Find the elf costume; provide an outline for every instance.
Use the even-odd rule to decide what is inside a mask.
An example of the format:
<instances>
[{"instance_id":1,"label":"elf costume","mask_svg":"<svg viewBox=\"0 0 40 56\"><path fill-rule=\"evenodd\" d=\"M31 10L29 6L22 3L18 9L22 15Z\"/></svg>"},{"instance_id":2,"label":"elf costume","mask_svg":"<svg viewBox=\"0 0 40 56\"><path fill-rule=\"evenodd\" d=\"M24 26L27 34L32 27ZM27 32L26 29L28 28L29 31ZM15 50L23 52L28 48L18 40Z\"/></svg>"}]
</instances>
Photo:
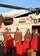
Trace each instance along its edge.
<instances>
[{"instance_id":1,"label":"elf costume","mask_svg":"<svg viewBox=\"0 0 40 56\"><path fill-rule=\"evenodd\" d=\"M27 31L24 37L24 43L23 44L24 52L29 48L29 44L32 38L32 35L30 33L29 35Z\"/></svg>"},{"instance_id":2,"label":"elf costume","mask_svg":"<svg viewBox=\"0 0 40 56\"><path fill-rule=\"evenodd\" d=\"M36 51L38 50L38 37L35 35L34 35L32 40L30 44L30 48Z\"/></svg>"},{"instance_id":3,"label":"elf costume","mask_svg":"<svg viewBox=\"0 0 40 56\"><path fill-rule=\"evenodd\" d=\"M3 34L4 41L3 42L7 51L10 51L8 47L14 47L14 45L12 37L9 33L5 32Z\"/></svg>"},{"instance_id":4,"label":"elf costume","mask_svg":"<svg viewBox=\"0 0 40 56\"><path fill-rule=\"evenodd\" d=\"M21 43L23 36L22 38L22 33L20 32L18 32L14 34L14 39L16 42L16 52L18 55L22 55L23 51L23 47Z\"/></svg>"}]
</instances>

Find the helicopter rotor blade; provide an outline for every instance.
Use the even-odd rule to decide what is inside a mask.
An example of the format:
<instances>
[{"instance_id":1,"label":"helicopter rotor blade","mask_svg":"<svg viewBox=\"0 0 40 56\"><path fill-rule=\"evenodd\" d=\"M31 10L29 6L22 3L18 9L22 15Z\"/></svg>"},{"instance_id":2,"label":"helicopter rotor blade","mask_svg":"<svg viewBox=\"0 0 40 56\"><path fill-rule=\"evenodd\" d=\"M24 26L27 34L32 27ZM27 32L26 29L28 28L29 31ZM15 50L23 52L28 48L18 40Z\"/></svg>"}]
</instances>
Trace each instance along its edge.
<instances>
[{"instance_id":1,"label":"helicopter rotor blade","mask_svg":"<svg viewBox=\"0 0 40 56\"><path fill-rule=\"evenodd\" d=\"M0 4L0 7L2 7L14 9L20 9L29 10L29 7L28 9L26 8L16 6L5 4Z\"/></svg>"}]
</instances>

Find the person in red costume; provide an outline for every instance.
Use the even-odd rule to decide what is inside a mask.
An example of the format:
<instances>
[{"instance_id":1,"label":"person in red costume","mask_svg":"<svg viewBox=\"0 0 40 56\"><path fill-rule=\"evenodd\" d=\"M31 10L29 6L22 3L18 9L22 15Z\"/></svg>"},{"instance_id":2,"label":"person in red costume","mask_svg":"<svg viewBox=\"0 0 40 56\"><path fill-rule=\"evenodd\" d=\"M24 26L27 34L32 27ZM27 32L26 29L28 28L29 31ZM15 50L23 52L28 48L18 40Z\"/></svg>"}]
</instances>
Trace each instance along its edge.
<instances>
[{"instance_id":1,"label":"person in red costume","mask_svg":"<svg viewBox=\"0 0 40 56\"><path fill-rule=\"evenodd\" d=\"M6 28L4 33L3 33L5 36L5 38L3 42L5 46L6 52L7 50L7 55L5 56L12 56L12 50L14 46L13 40L12 37L9 32L8 28Z\"/></svg>"},{"instance_id":2,"label":"person in red costume","mask_svg":"<svg viewBox=\"0 0 40 56\"><path fill-rule=\"evenodd\" d=\"M36 53L38 50L38 31L39 30L35 29L35 32L33 36L32 40L30 44L30 48L34 50Z\"/></svg>"},{"instance_id":3,"label":"person in red costume","mask_svg":"<svg viewBox=\"0 0 40 56\"><path fill-rule=\"evenodd\" d=\"M24 37L24 43L23 44L24 52L28 52L26 51L30 48L29 45L32 38L32 34L31 34L29 29L28 28Z\"/></svg>"},{"instance_id":4,"label":"person in red costume","mask_svg":"<svg viewBox=\"0 0 40 56\"><path fill-rule=\"evenodd\" d=\"M22 34L22 32L20 32L18 27L17 26L16 31L14 35L14 39L16 43L16 52L17 56L20 55L24 54L23 53L23 47L21 42L23 37Z\"/></svg>"}]
</instances>

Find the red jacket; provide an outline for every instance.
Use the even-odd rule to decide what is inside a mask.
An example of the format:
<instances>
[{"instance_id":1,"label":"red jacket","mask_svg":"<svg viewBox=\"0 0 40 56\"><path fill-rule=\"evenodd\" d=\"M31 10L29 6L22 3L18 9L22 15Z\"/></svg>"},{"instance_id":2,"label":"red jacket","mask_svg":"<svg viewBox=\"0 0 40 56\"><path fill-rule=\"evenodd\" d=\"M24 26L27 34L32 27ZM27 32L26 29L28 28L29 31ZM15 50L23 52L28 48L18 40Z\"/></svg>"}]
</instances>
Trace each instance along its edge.
<instances>
[{"instance_id":1,"label":"red jacket","mask_svg":"<svg viewBox=\"0 0 40 56\"><path fill-rule=\"evenodd\" d=\"M31 42L32 38L32 34L31 33L29 38L27 33L26 35L26 38L30 40Z\"/></svg>"},{"instance_id":2,"label":"red jacket","mask_svg":"<svg viewBox=\"0 0 40 56\"><path fill-rule=\"evenodd\" d=\"M21 32L16 32L18 33L14 34L14 40L18 41L16 40L18 40L22 41L23 37Z\"/></svg>"},{"instance_id":3,"label":"red jacket","mask_svg":"<svg viewBox=\"0 0 40 56\"><path fill-rule=\"evenodd\" d=\"M24 40L23 46L24 50L23 48L24 53L29 47L30 42L32 38L32 37L31 33L28 38L28 34L26 34L24 38L25 42Z\"/></svg>"},{"instance_id":4,"label":"red jacket","mask_svg":"<svg viewBox=\"0 0 40 56\"><path fill-rule=\"evenodd\" d=\"M38 49L38 37L37 36L33 36L33 38L30 44L30 48L37 51Z\"/></svg>"},{"instance_id":5,"label":"red jacket","mask_svg":"<svg viewBox=\"0 0 40 56\"><path fill-rule=\"evenodd\" d=\"M23 47L21 43L23 37L21 32L17 32L15 35L16 39L16 52L17 54L22 55L23 51Z\"/></svg>"},{"instance_id":6,"label":"red jacket","mask_svg":"<svg viewBox=\"0 0 40 56\"><path fill-rule=\"evenodd\" d=\"M9 47L14 47L14 45L13 40L11 35L7 33L4 33L6 37L4 41L3 42L5 46L6 49L9 50L8 46Z\"/></svg>"},{"instance_id":7,"label":"red jacket","mask_svg":"<svg viewBox=\"0 0 40 56\"><path fill-rule=\"evenodd\" d=\"M16 53L20 55L24 54L23 53L23 47L20 41L18 39L16 42Z\"/></svg>"},{"instance_id":8,"label":"red jacket","mask_svg":"<svg viewBox=\"0 0 40 56\"><path fill-rule=\"evenodd\" d=\"M23 44L23 52L25 52L29 47L29 41L30 40L26 39Z\"/></svg>"}]
</instances>

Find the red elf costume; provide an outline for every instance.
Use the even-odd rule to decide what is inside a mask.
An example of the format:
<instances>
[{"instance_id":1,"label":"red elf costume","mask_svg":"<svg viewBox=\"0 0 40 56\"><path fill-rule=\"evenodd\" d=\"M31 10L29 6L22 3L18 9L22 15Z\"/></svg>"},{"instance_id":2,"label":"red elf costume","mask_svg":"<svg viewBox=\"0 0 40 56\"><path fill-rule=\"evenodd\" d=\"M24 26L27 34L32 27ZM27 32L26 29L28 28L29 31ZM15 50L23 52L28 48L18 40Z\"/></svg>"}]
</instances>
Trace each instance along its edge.
<instances>
[{"instance_id":1,"label":"red elf costume","mask_svg":"<svg viewBox=\"0 0 40 56\"><path fill-rule=\"evenodd\" d=\"M34 50L35 51L39 50L38 49L38 36L37 35L33 35L33 36L32 40L30 44L30 48Z\"/></svg>"},{"instance_id":2,"label":"red elf costume","mask_svg":"<svg viewBox=\"0 0 40 56\"><path fill-rule=\"evenodd\" d=\"M18 55L22 55L23 51L23 47L21 42L23 37L22 38L22 33L20 32L16 32L14 35L14 39L16 42L16 52Z\"/></svg>"},{"instance_id":3,"label":"red elf costume","mask_svg":"<svg viewBox=\"0 0 40 56\"><path fill-rule=\"evenodd\" d=\"M23 49L24 47L23 51L24 49L24 53L29 47L29 45L31 38L32 40L32 35L27 33L29 32L28 31L30 30L28 30L25 35L24 38Z\"/></svg>"},{"instance_id":4,"label":"red elf costume","mask_svg":"<svg viewBox=\"0 0 40 56\"><path fill-rule=\"evenodd\" d=\"M10 52L9 47L14 47L14 45L12 37L9 33L5 32L3 33L4 41L3 42L5 46L6 51L9 52L9 50Z\"/></svg>"}]
</instances>

